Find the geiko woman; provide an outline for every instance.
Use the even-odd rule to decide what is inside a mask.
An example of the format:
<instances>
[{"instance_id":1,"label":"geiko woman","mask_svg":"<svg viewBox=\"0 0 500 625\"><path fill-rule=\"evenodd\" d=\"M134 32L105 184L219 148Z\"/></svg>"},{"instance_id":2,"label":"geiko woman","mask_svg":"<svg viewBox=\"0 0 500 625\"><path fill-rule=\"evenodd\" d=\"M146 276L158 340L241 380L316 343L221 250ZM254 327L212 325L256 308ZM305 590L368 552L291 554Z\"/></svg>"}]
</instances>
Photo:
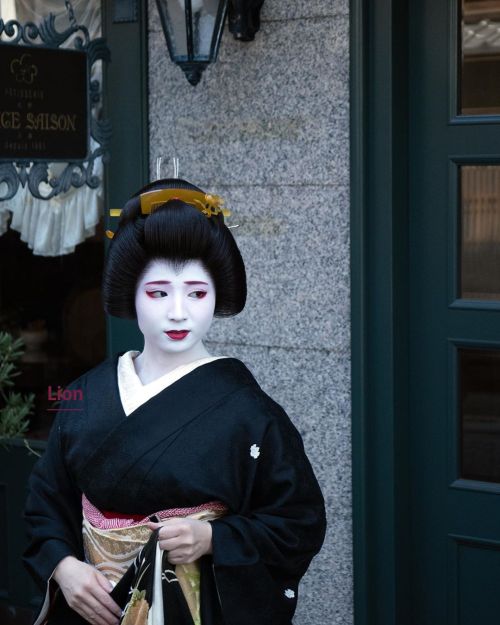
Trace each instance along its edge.
<instances>
[{"instance_id":1,"label":"geiko woman","mask_svg":"<svg viewBox=\"0 0 500 625\"><path fill-rule=\"evenodd\" d=\"M84 400L62 400L44 453L31 474L25 514L31 538L23 557L26 565L47 595L35 625L75 625L85 623L111 625L289 625L296 608L299 582L324 540L326 524L323 496L303 447L302 438L283 409L264 392L243 362L230 356L211 356L202 342L214 318L239 314L246 302L246 271L234 238L225 224L221 200L180 179L153 182L133 196L121 211L120 223L109 248L103 282L103 302L107 314L135 319L145 338L142 352L132 350L113 355L69 385L67 389L81 389Z\"/></svg>"}]
</instances>

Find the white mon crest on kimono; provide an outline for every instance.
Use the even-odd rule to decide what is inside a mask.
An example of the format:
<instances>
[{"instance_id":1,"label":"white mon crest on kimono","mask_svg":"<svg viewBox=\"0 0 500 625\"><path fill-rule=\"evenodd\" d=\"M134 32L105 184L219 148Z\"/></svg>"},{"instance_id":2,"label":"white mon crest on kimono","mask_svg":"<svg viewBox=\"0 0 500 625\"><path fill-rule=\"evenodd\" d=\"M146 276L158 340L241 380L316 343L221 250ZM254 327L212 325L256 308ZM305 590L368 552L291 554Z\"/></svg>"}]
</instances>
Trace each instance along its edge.
<instances>
[{"instance_id":1,"label":"white mon crest on kimono","mask_svg":"<svg viewBox=\"0 0 500 625\"><path fill-rule=\"evenodd\" d=\"M254 443L250 448L250 454L255 460L260 454L260 447L258 446Z\"/></svg>"}]
</instances>

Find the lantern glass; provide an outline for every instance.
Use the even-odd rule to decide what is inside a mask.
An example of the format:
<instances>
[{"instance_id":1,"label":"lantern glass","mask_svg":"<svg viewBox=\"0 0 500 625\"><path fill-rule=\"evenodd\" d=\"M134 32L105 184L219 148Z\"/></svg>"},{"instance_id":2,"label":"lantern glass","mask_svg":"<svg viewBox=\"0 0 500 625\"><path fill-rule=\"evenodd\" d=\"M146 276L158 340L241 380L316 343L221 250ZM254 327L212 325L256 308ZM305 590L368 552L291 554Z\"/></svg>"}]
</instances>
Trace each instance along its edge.
<instances>
[{"instance_id":1,"label":"lantern glass","mask_svg":"<svg viewBox=\"0 0 500 625\"><path fill-rule=\"evenodd\" d=\"M164 31L171 49L171 57L181 60L187 60L188 51L187 42L187 35L184 0L159 0L158 5L162 7L160 14L164 17L163 22Z\"/></svg>"},{"instance_id":2,"label":"lantern glass","mask_svg":"<svg viewBox=\"0 0 500 625\"><path fill-rule=\"evenodd\" d=\"M216 59L223 27L227 11L228 0L157 0L158 8L170 55L173 61L181 66L189 80L192 84L196 84L204 68Z\"/></svg>"},{"instance_id":3,"label":"lantern glass","mask_svg":"<svg viewBox=\"0 0 500 625\"><path fill-rule=\"evenodd\" d=\"M210 61L215 50L218 36L217 20L221 17L219 0L158 0L158 4L162 18L164 29L170 44L172 57L177 61L186 61L190 60Z\"/></svg>"},{"instance_id":4,"label":"lantern glass","mask_svg":"<svg viewBox=\"0 0 500 625\"><path fill-rule=\"evenodd\" d=\"M210 60L214 43L215 31L215 26L219 4L219 0L196 0L193 3L193 35L194 53L195 57L205 60ZM197 13L194 9L194 4L201 4L202 8Z\"/></svg>"}]
</instances>

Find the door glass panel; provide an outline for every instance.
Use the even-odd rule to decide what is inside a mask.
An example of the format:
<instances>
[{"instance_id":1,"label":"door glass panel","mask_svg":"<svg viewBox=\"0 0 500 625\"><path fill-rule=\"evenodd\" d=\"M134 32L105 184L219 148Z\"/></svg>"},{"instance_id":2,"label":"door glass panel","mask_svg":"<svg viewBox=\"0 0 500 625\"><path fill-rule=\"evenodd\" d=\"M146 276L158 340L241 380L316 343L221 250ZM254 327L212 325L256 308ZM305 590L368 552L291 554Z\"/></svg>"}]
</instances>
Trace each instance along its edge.
<instances>
[{"instance_id":1,"label":"door glass panel","mask_svg":"<svg viewBox=\"0 0 500 625\"><path fill-rule=\"evenodd\" d=\"M461 35L459 39L459 113L466 115L500 114L500 82L498 78L500 74L500 0L462 0L460 13Z\"/></svg>"},{"instance_id":2,"label":"door glass panel","mask_svg":"<svg viewBox=\"0 0 500 625\"><path fill-rule=\"evenodd\" d=\"M500 350L459 348L458 352L459 356L459 391L461 446L461 478L491 482L500 482Z\"/></svg>"},{"instance_id":3,"label":"door glass panel","mask_svg":"<svg viewBox=\"0 0 500 625\"><path fill-rule=\"evenodd\" d=\"M460 167L461 211L461 255L460 297L468 299L491 300L500 300L500 165L469 165Z\"/></svg>"}]
</instances>

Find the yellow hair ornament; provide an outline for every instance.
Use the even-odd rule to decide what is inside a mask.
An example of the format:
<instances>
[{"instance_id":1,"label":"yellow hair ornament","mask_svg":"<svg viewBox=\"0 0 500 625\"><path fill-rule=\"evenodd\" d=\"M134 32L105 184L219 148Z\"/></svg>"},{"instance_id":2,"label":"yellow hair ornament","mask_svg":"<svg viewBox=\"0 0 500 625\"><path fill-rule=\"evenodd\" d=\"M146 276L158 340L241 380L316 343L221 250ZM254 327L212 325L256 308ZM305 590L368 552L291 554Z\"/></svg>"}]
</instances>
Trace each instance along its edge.
<instances>
[{"instance_id":1,"label":"yellow hair ornament","mask_svg":"<svg viewBox=\"0 0 500 625\"><path fill-rule=\"evenodd\" d=\"M142 214L149 214L161 205L171 200L177 199L193 206L199 210L208 217L222 213L225 217L231 214L229 210L223 206L223 200L220 196L208 194L198 191L187 189L159 189L147 192L140 195L141 209Z\"/></svg>"},{"instance_id":2,"label":"yellow hair ornament","mask_svg":"<svg viewBox=\"0 0 500 625\"><path fill-rule=\"evenodd\" d=\"M231 211L223 206L224 201L220 196L189 189L182 189L170 188L153 190L140 195L141 214L151 214L155 209L169 201L176 199L193 206L209 218L213 215L217 215L221 213L226 217L231 215ZM110 217L119 217L122 209L110 209ZM108 238L112 239L115 234L111 231L106 229L105 233Z\"/></svg>"}]
</instances>

